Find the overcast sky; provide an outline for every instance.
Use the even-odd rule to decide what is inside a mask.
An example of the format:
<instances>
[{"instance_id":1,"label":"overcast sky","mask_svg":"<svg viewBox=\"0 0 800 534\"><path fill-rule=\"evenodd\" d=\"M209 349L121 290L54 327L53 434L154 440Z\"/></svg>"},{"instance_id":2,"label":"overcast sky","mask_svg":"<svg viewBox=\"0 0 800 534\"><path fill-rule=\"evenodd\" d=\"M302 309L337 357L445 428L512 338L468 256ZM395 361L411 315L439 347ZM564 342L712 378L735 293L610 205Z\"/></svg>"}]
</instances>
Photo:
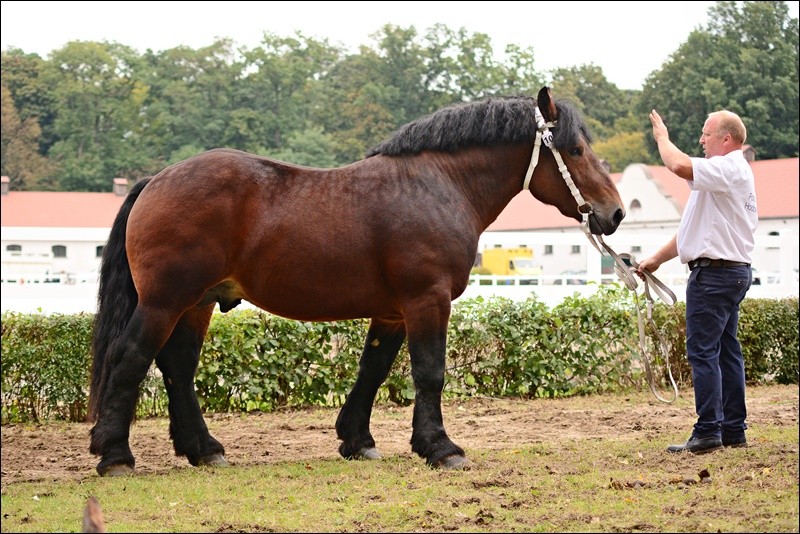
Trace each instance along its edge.
<instances>
[{"instance_id":1,"label":"overcast sky","mask_svg":"<svg viewBox=\"0 0 800 534\"><path fill-rule=\"evenodd\" d=\"M522 47L534 47L534 67L540 71L591 64L601 67L607 78L621 89L641 89L646 77L661 66L694 29L707 24L707 9L715 2L697 1L612 2L556 1L430 1L386 2L365 0L354 2L218 1L90 1L4 1L0 2L0 49L5 50L12 46L45 57L70 41L108 41L130 46L143 53L147 49L158 51L181 45L197 48L210 45L216 37L229 37L239 46L256 47L265 31L281 36L289 36L300 30L304 35L342 44L356 51L359 44L373 44L371 36L385 24L415 27L420 34L438 22L455 31L460 28L489 35L495 52L501 52L510 41ZM798 17L798 2L789 2L791 16Z\"/></svg>"}]
</instances>

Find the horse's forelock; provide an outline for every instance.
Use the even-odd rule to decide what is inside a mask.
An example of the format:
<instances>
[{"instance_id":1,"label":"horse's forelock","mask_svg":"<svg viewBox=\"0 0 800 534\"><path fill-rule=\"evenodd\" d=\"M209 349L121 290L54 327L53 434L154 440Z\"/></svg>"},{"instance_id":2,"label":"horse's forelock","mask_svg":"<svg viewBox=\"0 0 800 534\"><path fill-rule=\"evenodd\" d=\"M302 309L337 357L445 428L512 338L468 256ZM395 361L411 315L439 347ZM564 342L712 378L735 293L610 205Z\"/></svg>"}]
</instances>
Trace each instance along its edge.
<instances>
[{"instance_id":1,"label":"horse's forelock","mask_svg":"<svg viewBox=\"0 0 800 534\"><path fill-rule=\"evenodd\" d=\"M591 143L592 139L591 135L585 122L574 105L569 100L559 100L556 104L559 114L557 124L552 130L554 136L553 141L556 148L561 149L566 149L578 145L582 137L586 139L587 143Z\"/></svg>"}]
</instances>

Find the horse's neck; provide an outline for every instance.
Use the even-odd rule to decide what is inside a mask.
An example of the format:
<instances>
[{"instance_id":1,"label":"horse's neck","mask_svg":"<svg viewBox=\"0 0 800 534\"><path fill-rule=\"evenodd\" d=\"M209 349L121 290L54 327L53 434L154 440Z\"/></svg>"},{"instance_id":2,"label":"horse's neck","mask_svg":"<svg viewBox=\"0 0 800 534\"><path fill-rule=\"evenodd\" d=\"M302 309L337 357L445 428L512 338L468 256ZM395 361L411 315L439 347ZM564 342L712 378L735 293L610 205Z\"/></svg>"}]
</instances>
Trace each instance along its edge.
<instances>
[{"instance_id":1,"label":"horse's neck","mask_svg":"<svg viewBox=\"0 0 800 534\"><path fill-rule=\"evenodd\" d=\"M515 196L521 192L530 156L529 148L519 145L475 148L450 154L454 161L451 165L460 171L452 175L464 192L479 219L479 228L481 232L492 223Z\"/></svg>"}]
</instances>

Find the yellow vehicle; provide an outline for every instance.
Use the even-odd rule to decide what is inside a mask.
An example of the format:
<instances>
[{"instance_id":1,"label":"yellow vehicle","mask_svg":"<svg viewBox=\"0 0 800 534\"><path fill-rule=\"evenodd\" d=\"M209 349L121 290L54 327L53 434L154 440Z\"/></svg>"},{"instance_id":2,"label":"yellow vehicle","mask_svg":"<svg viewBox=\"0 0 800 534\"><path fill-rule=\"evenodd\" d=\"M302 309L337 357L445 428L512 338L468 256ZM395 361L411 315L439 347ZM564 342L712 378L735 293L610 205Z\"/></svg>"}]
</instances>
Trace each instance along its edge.
<instances>
[{"instance_id":1,"label":"yellow vehicle","mask_svg":"<svg viewBox=\"0 0 800 534\"><path fill-rule=\"evenodd\" d=\"M534 253L532 249L525 247L519 247L515 248L488 248L479 253L479 263L482 271L495 275L524 276L529 275L533 277L539 277L542 273L542 268L534 259ZM529 278L531 279L521 279L519 284L538 284L538 278Z\"/></svg>"}]
</instances>

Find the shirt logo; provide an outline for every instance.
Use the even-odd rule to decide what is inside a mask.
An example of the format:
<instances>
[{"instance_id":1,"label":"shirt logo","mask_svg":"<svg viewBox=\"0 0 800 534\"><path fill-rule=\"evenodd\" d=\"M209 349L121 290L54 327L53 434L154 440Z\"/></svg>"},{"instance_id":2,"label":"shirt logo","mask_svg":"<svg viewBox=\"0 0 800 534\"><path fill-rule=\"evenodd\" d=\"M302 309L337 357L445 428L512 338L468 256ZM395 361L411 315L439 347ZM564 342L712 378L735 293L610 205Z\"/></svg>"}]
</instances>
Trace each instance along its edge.
<instances>
[{"instance_id":1,"label":"shirt logo","mask_svg":"<svg viewBox=\"0 0 800 534\"><path fill-rule=\"evenodd\" d=\"M751 212L757 213L757 209L755 196L751 193L749 196L748 200L745 202L744 207L747 210Z\"/></svg>"}]
</instances>

